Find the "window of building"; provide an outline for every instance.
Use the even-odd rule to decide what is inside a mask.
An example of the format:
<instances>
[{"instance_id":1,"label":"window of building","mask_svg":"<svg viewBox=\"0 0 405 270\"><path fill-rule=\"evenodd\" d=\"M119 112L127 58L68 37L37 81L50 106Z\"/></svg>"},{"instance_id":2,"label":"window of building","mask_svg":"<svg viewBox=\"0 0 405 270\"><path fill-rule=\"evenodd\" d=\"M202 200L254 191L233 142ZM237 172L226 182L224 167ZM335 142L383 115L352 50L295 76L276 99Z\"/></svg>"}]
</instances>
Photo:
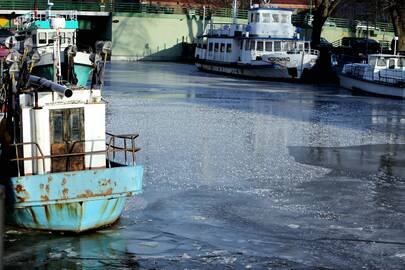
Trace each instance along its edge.
<instances>
[{"instance_id":1,"label":"window of building","mask_svg":"<svg viewBox=\"0 0 405 270\"><path fill-rule=\"evenodd\" d=\"M271 52L273 49L273 42L269 41L268 40L265 44L265 50L269 52Z\"/></svg>"},{"instance_id":2,"label":"window of building","mask_svg":"<svg viewBox=\"0 0 405 270\"><path fill-rule=\"evenodd\" d=\"M227 44L226 48L226 52L229 53L233 52L232 51L232 44Z\"/></svg>"},{"instance_id":3,"label":"window of building","mask_svg":"<svg viewBox=\"0 0 405 270\"><path fill-rule=\"evenodd\" d=\"M272 14L272 19L273 23L279 23L280 21L279 14Z\"/></svg>"},{"instance_id":4,"label":"window of building","mask_svg":"<svg viewBox=\"0 0 405 270\"><path fill-rule=\"evenodd\" d=\"M281 51L281 42L279 41L275 41L274 44L274 51L277 51L275 52L280 51Z\"/></svg>"},{"instance_id":5,"label":"window of building","mask_svg":"<svg viewBox=\"0 0 405 270\"><path fill-rule=\"evenodd\" d=\"M263 41L257 41L257 46L256 50L259 51L263 51L264 46Z\"/></svg>"}]
</instances>

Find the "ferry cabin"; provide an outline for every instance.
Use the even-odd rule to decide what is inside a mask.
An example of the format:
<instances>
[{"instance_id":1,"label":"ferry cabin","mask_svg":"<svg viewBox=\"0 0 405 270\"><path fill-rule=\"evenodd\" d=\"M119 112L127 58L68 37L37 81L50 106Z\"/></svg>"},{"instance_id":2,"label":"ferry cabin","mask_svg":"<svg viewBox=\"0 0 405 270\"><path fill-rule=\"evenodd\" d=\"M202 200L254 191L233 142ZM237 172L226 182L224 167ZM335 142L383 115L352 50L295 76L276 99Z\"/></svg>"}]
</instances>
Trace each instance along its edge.
<instances>
[{"instance_id":1,"label":"ferry cabin","mask_svg":"<svg viewBox=\"0 0 405 270\"><path fill-rule=\"evenodd\" d=\"M278 54L276 53L284 54L307 53L311 52L310 42L294 39L284 39L262 38L242 38L238 39L222 37L214 37L212 38L206 38L201 42L197 44L196 58L219 62L248 64L257 61L265 60L265 56L269 54Z\"/></svg>"}]
</instances>

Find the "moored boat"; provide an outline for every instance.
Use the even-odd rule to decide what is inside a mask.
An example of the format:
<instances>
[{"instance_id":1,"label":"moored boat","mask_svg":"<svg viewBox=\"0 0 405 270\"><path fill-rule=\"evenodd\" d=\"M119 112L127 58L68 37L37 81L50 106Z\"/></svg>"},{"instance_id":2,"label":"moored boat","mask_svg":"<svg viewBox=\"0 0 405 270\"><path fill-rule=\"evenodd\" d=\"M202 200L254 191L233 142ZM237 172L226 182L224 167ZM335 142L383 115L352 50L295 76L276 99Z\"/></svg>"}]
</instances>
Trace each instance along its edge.
<instances>
[{"instance_id":1,"label":"moored boat","mask_svg":"<svg viewBox=\"0 0 405 270\"><path fill-rule=\"evenodd\" d=\"M405 56L385 54L373 54L368 56L368 64L359 63L345 64L339 76L341 86L348 89L363 93L398 98L405 98Z\"/></svg>"},{"instance_id":2,"label":"moored boat","mask_svg":"<svg viewBox=\"0 0 405 270\"><path fill-rule=\"evenodd\" d=\"M92 89L86 89L81 87L64 85L31 75L28 73L29 53L21 55L11 49L5 67L5 74L2 85L7 87L7 111L0 124L0 143L1 147L0 172L0 183L6 185L7 222L22 227L45 230L82 232L111 224L120 217L127 197L139 194L142 190L143 167L135 164L135 155L139 149L134 145L138 134L116 135L105 132L105 104L101 94L102 78L97 78L104 72L96 68L102 68L106 52L111 46L103 46L99 45L98 55L93 58L98 60L95 64Z\"/></svg>"},{"instance_id":3,"label":"moored boat","mask_svg":"<svg viewBox=\"0 0 405 270\"><path fill-rule=\"evenodd\" d=\"M236 17L236 0L234 0L234 19L232 24L217 24L211 23L203 35L199 37L195 54L195 64L201 70L245 77L267 79L300 79L313 68L319 56L319 51L311 49L311 42L301 39L291 20L293 11L289 9L273 7L266 4L252 6L248 12L248 25L237 24Z\"/></svg>"}]
</instances>

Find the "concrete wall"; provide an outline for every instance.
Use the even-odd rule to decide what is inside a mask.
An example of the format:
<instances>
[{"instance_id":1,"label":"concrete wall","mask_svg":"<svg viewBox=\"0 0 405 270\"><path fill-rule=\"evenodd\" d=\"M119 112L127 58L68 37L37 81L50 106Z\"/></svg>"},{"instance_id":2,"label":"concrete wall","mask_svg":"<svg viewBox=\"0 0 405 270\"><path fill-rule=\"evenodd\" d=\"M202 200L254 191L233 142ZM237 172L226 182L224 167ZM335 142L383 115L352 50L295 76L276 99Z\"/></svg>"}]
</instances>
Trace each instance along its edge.
<instances>
[{"instance_id":1,"label":"concrete wall","mask_svg":"<svg viewBox=\"0 0 405 270\"><path fill-rule=\"evenodd\" d=\"M112 33L113 51L112 60L158 60L162 61L175 60L180 60L182 53L182 42L191 43L196 39L196 36L202 33L203 21L196 16L190 17L186 15L156 14L128 13L114 13L112 19ZM215 18L215 22L229 22L228 18Z\"/></svg>"}]
</instances>

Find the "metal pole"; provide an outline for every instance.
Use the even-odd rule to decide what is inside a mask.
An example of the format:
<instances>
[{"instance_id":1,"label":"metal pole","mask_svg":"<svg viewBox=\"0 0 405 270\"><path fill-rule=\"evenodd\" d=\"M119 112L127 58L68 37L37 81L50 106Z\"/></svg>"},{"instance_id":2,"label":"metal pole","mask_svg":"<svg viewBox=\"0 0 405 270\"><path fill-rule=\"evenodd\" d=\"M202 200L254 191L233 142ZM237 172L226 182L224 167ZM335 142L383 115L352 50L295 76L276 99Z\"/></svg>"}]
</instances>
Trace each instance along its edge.
<instances>
[{"instance_id":1,"label":"metal pole","mask_svg":"<svg viewBox=\"0 0 405 270\"><path fill-rule=\"evenodd\" d=\"M0 185L0 270L4 269L3 268L3 259L4 241L4 229L5 209L5 190L4 186Z\"/></svg>"}]
</instances>

